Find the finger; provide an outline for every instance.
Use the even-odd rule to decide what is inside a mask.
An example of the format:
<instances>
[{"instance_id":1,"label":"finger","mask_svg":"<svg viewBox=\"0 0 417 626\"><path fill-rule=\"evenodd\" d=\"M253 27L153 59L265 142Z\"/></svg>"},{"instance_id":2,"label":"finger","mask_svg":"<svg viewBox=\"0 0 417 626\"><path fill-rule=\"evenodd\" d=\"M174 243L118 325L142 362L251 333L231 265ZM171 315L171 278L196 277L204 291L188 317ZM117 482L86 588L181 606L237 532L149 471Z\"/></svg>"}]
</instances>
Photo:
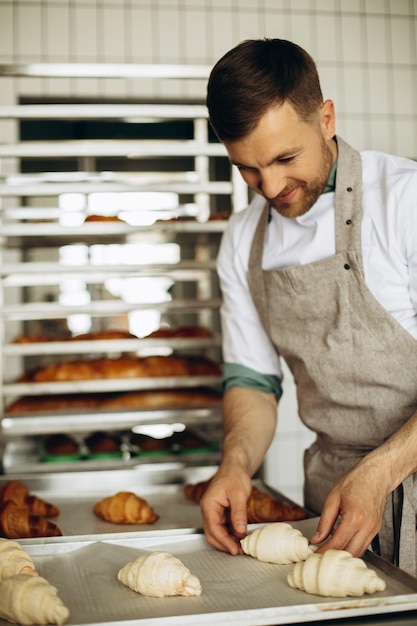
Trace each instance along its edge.
<instances>
[{"instance_id":1,"label":"finger","mask_svg":"<svg viewBox=\"0 0 417 626\"><path fill-rule=\"evenodd\" d=\"M207 541L213 546L220 550L229 552L232 554L238 554L240 551L240 543L238 538L231 531L229 509L217 503L211 503L211 506L206 503L202 506L203 518L203 528Z\"/></svg>"},{"instance_id":2,"label":"finger","mask_svg":"<svg viewBox=\"0 0 417 626\"><path fill-rule=\"evenodd\" d=\"M233 555L236 555L242 552L239 539L230 533L227 526L221 524L211 525L204 524L203 527L206 539L210 545L221 551L228 552Z\"/></svg>"},{"instance_id":3,"label":"finger","mask_svg":"<svg viewBox=\"0 0 417 626\"><path fill-rule=\"evenodd\" d=\"M246 535L247 531L247 509L246 504L242 507L238 506L234 508L231 514L231 528L233 533L237 538L241 539Z\"/></svg>"},{"instance_id":4,"label":"finger","mask_svg":"<svg viewBox=\"0 0 417 626\"><path fill-rule=\"evenodd\" d=\"M310 542L313 544L318 544L327 539L333 530L338 518L340 510L338 501L333 504L328 504L326 503L318 523L317 528L315 534L311 537Z\"/></svg>"}]
</instances>

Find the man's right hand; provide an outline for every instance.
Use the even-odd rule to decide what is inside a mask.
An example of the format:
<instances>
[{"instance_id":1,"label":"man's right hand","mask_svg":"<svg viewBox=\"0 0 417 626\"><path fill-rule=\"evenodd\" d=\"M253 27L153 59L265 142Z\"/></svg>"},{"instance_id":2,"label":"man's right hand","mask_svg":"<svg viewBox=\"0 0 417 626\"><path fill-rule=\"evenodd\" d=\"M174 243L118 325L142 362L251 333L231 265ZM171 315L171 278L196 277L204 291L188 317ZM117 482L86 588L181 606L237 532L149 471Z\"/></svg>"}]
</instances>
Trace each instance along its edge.
<instances>
[{"instance_id":1,"label":"man's right hand","mask_svg":"<svg viewBox=\"0 0 417 626\"><path fill-rule=\"evenodd\" d=\"M201 500L200 504L203 516L204 530L207 541L215 548L235 555L243 552L240 545L240 540L246 535L247 527L247 503L252 487L250 478L242 473L224 475L220 471L212 478L208 487Z\"/></svg>"}]
</instances>

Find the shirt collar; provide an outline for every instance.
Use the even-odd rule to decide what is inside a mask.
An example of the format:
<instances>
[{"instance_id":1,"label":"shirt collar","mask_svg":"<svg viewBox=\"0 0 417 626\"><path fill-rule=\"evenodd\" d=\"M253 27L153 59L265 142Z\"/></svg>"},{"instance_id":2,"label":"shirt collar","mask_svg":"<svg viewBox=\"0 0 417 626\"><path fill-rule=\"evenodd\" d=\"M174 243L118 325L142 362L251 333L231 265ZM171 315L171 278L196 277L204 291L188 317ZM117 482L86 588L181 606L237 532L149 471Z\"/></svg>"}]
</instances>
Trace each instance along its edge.
<instances>
[{"instance_id":1,"label":"shirt collar","mask_svg":"<svg viewBox=\"0 0 417 626\"><path fill-rule=\"evenodd\" d=\"M338 159L336 157L336 159L331 170L327 183L322 193L327 193L336 191L335 190L336 180L336 176Z\"/></svg>"}]
</instances>

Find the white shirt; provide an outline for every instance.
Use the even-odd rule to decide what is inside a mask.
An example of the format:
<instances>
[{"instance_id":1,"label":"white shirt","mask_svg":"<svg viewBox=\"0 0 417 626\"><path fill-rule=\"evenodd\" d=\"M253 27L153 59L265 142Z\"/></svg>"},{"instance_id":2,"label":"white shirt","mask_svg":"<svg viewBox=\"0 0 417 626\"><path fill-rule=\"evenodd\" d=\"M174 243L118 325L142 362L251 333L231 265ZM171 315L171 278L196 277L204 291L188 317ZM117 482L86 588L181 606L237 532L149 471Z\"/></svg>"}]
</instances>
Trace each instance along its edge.
<instances>
[{"instance_id":1,"label":"white shirt","mask_svg":"<svg viewBox=\"0 0 417 626\"><path fill-rule=\"evenodd\" d=\"M363 174L362 189L363 196L361 235L361 242L365 283L377 301L417 340L417 162L377 152L361 152ZM264 197L256 196L248 208L231 216L222 240L218 258L218 271L223 298L221 313L224 362L242 365L263 374L281 376L279 356L262 326L250 294L247 278L249 256L254 233L265 203ZM334 191L322 195L307 213L297 218L285 218L273 209L263 253L263 269L280 269L313 262L335 254Z\"/></svg>"}]
</instances>

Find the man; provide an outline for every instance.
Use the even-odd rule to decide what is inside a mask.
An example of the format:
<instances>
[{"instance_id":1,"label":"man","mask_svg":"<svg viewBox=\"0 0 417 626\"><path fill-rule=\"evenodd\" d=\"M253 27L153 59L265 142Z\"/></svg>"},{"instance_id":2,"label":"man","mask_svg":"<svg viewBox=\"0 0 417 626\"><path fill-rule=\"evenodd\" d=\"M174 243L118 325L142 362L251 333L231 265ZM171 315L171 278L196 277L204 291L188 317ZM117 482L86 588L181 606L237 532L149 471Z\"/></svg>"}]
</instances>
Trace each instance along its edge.
<instances>
[{"instance_id":1,"label":"man","mask_svg":"<svg viewBox=\"0 0 417 626\"><path fill-rule=\"evenodd\" d=\"M223 294L222 317L224 368L224 441L222 462L201 503L206 539L216 548L236 554L241 552L239 541L247 531L246 503L254 476L275 434L281 375L280 358L284 358L295 378L300 418L318 437L305 454L305 506L321 517L312 542L320 545L319 552L336 547L360 557L370 545L385 558L416 575L417 437L417 164L409 160L371 151L358 153L336 135L334 102L323 99L315 63L305 51L293 43L278 39L245 41L227 53L213 68L208 85L207 103L212 127L249 187L255 192L250 207L231 217L219 252L218 269Z\"/></svg>"}]
</instances>

